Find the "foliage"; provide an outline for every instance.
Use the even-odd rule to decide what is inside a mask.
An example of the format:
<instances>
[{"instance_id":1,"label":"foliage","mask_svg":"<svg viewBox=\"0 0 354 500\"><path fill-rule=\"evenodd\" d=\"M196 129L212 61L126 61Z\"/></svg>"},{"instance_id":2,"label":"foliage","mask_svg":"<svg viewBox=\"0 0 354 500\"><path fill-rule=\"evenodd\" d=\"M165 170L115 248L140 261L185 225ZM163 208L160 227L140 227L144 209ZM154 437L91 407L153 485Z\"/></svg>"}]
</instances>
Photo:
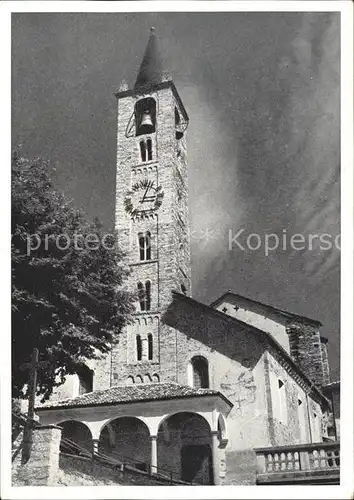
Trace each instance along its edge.
<instances>
[{"instance_id":1,"label":"foliage","mask_svg":"<svg viewBox=\"0 0 354 500\"><path fill-rule=\"evenodd\" d=\"M12 162L12 352L13 397L19 397L24 394L29 375L29 365L33 348L38 348L40 354L38 372L38 393L47 399L55 386L63 383L66 375L77 371L85 358L92 359L109 352L113 343L117 342L119 333L128 320L132 309L132 297L123 284L129 272L122 260L123 255L117 246L116 234L107 234L102 241L102 230L97 220L89 224L82 212L75 209L69 201L54 188L49 164L41 158L30 161L14 155Z\"/></svg>"}]
</instances>

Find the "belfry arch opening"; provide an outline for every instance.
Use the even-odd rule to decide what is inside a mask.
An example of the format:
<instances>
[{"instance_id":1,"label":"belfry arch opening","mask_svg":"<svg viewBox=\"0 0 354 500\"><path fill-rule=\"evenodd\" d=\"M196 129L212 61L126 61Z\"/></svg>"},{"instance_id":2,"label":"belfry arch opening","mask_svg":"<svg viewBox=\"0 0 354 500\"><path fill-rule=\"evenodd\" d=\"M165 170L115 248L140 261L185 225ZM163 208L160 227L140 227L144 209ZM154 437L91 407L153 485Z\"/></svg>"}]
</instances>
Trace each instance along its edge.
<instances>
[{"instance_id":1,"label":"belfry arch opening","mask_svg":"<svg viewBox=\"0 0 354 500\"><path fill-rule=\"evenodd\" d=\"M156 101L151 97L147 97L137 101L135 105L135 112L136 134L137 136L154 133L156 129Z\"/></svg>"}]
</instances>

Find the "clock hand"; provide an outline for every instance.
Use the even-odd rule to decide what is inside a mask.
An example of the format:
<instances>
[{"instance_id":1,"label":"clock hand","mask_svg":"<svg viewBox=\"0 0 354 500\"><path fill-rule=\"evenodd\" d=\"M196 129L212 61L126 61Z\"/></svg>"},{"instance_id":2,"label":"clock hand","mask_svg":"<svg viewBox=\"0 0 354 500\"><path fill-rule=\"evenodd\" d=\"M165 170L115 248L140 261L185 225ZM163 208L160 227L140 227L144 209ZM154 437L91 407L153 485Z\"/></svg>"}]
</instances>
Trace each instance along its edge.
<instances>
[{"instance_id":1,"label":"clock hand","mask_svg":"<svg viewBox=\"0 0 354 500\"><path fill-rule=\"evenodd\" d=\"M143 196L141 200L140 199L140 203L143 203L145 199L146 194L149 188L149 186L147 186Z\"/></svg>"}]
</instances>

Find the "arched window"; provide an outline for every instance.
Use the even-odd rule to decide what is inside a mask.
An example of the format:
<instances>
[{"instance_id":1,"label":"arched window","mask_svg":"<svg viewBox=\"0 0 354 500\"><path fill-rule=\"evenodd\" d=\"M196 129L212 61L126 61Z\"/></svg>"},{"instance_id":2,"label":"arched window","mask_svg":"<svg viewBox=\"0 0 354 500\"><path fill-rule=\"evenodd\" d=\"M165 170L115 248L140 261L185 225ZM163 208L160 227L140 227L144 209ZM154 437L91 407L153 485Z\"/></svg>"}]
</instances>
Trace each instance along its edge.
<instances>
[{"instance_id":1,"label":"arched window","mask_svg":"<svg viewBox=\"0 0 354 500\"><path fill-rule=\"evenodd\" d=\"M142 360L142 342L141 337L142 336L138 335L136 337L136 344L137 360L140 361Z\"/></svg>"},{"instance_id":2,"label":"arched window","mask_svg":"<svg viewBox=\"0 0 354 500\"><path fill-rule=\"evenodd\" d=\"M147 139L143 139L139 141L140 150L141 162L145 163L145 162L154 160L153 159L153 150L151 137Z\"/></svg>"},{"instance_id":3,"label":"arched window","mask_svg":"<svg viewBox=\"0 0 354 500\"><path fill-rule=\"evenodd\" d=\"M148 360L152 360L153 358L153 336L150 332L150 334L148 334Z\"/></svg>"},{"instance_id":4,"label":"arched window","mask_svg":"<svg viewBox=\"0 0 354 500\"><path fill-rule=\"evenodd\" d=\"M145 240L146 256L146 260L151 260L151 233L149 232L147 232L145 236Z\"/></svg>"},{"instance_id":5,"label":"arched window","mask_svg":"<svg viewBox=\"0 0 354 500\"><path fill-rule=\"evenodd\" d=\"M146 281L145 286L145 292L146 306L146 310L150 310L151 306L151 283L150 281Z\"/></svg>"},{"instance_id":6,"label":"arched window","mask_svg":"<svg viewBox=\"0 0 354 500\"><path fill-rule=\"evenodd\" d=\"M85 394L93 391L93 371L89 369L86 365L82 365L77 371L77 373L79 380L79 395Z\"/></svg>"},{"instance_id":7,"label":"arched window","mask_svg":"<svg viewBox=\"0 0 354 500\"><path fill-rule=\"evenodd\" d=\"M208 361L204 357L200 356L195 356L191 361L191 377L192 379L189 384L196 388L209 388L209 382Z\"/></svg>"},{"instance_id":8,"label":"arched window","mask_svg":"<svg viewBox=\"0 0 354 500\"><path fill-rule=\"evenodd\" d=\"M150 161L153 159L152 156L152 142L151 138L148 138L147 141L147 160Z\"/></svg>"},{"instance_id":9,"label":"arched window","mask_svg":"<svg viewBox=\"0 0 354 500\"><path fill-rule=\"evenodd\" d=\"M138 233L139 251L140 261L151 260L151 233L149 232L144 233Z\"/></svg>"},{"instance_id":10,"label":"arched window","mask_svg":"<svg viewBox=\"0 0 354 500\"><path fill-rule=\"evenodd\" d=\"M145 140L141 140L139 144L140 146L140 150L141 160L142 162L146 162L146 145Z\"/></svg>"},{"instance_id":11,"label":"arched window","mask_svg":"<svg viewBox=\"0 0 354 500\"><path fill-rule=\"evenodd\" d=\"M141 311L146 311L150 310L151 306L151 282L146 280L145 284L145 288L144 286L140 281L138 284L138 297Z\"/></svg>"},{"instance_id":12,"label":"arched window","mask_svg":"<svg viewBox=\"0 0 354 500\"><path fill-rule=\"evenodd\" d=\"M145 294L143 285L140 281L138 284L138 297L141 311L144 311L145 309Z\"/></svg>"},{"instance_id":13,"label":"arched window","mask_svg":"<svg viewBox=\"0 0 354 500\"><path fill-rule=\"evenodd\" d=\"M145 259L145 238L143 234L144 233L138 233L139 249L140 261L146 260Z\"/></svg>"}]
</instances>

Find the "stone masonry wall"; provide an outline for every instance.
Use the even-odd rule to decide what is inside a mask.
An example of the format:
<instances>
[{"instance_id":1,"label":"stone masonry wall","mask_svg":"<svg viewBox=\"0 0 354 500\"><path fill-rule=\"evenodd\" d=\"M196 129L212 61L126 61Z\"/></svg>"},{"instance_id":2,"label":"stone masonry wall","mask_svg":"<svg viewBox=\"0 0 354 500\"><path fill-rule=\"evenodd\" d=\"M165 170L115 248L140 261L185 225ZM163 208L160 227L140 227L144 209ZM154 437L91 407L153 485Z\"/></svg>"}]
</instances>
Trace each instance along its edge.
<instances>
[{"instance_id":1,"label":"stone masonry wall","mask_svg":"<svg viewBox=\"0 0 354 500\"><path fill-rule=\"evenodd\" d=\"M22 463L22 454L20 450L23 446L22 439L22 433L13 445L18 449L13 449L12 474L12 479L13 485L20 486L31 486L52 485L56 484L59 465L59 448L61 436L61 428L54 426L43 426L33 430L33 438L30 456L28 462Z\"/></svg>"},{"instance_id":2,"label":"stone masonry wall","mask_svg":"<svg viewBox=\"0 0 354 500\"><path fill-rule=\"evenodd\" d=\"M178 105L171 88L164 88L145 95L128 96L118 99L118 125L116 211L116 228L118 232L118 243L128 251L127 261L130 265L138 260L136 243L138 231L151 230L153 235L154 256L157 260L156 276L153 288L154 303L160 308L167 307L172 289L180 289L181 273L184 278L183 283L190 293L190 274L188 230L187 173L186 166L185 137L178 141L176 137L174 110ZM155 147L153 161L141 163L138 143L143 136L127 137L126 130L133 113L135 100L148 96L153 97L157 103L156 112L156 133L151 135ZM158 211L146 217L132 220L131 216L125 212L124 201L127 192L138 177L151 179L161 187L164 193L162 204ZM146 265L141 264L138 277L143 279ZM181 236L180 222L186 225Z\"/></svg>"},{"instance_id":3,"label":"stone masonry wall","mask_svg":"<svg viewBox=\"0 0 354 500\"><path fill-rule=\"evenodd\" d=\"M301 368L314 383L320 387L323 385L326 378L325 369L323 365L320 335L318 326L317 326L303 322L292 320L287 326L287 331L289 336L291 357L292 356L296 362L298 362Z\"/></svg>"},{"instance_id":4,"label":"stone masonry wall","mask_svg":"<svg viewBox=\"0 0 354 500\"><path fill-rule=\"evenodd\" d=\"M175 346L174 333L165 328L162 332L160 316L171 300L171 291L175 289L182 290L189 294L191 290L188 205L186 138L184 133L182 138L176 140L175 109L179 106L171 87L145 93L118 98L117 171L116 204L116 228L118 232L118 242L127 252L126 259L132 270L128 285L132 291L137 291L137 283L149 280L151 284L151 311L141 312L139 302L136 303L136 312L133 323L125 328L112 354L111 381L112 385L136 382L155 382L176 380L176 369L169 373L161 373L161 345L165 345L164 356ZM136 100L148 96L153 97L156 102L156 132L149 135L153 142L153 161L141 163L139 143L145 136L127 135L127 127L132 117ZM164 194L161 207L152 214L132 218L124 209L124 200L127 192L134 183L145 178L154 181L156 185L161 186ZM138 233L151 232L151 261L140 261L138 241ZM147 337L153 334L153 360L148 360L146 355ZM136 338L139 334L143 342L143 359L138 362Z\"/></svg>"},{"instance_id":5,"label":"stone masonry wall","mask_svg":"<svg viewBox=\"0 0 354 500\"><path fill-rule=\"evenodd\" d=\"M204 356L208 362L210 387L221 391L233 403L234 407L228 417L228 434L229 442L227 450L244 449L263 443L267 445L269 441L266 420L266 399L264 377L262 366L264 347L253 334L248 335L243 331L238 331L233 328L227 318L208 316L203 310L186 303L175 304L167 312L163 319L163 323L160 349L161 355L161 363L160 372L162 382L173 377L177 383L188 385L188 367L192 358L196 356Z\"/></svg>"},{"instance_id":6,"label":"stone masonry wall","mask_svg":"<svg viewBox=\"0 0 354 500\"><path fill-rule=\"evenodd\" d=\"M270 436L270 442L272 446L311 442L311 433L308 412L308 404L305 392L274 358L270 353L267 353L267 387L269 392L271 408L268 416L268 420ZM278 383L279 379L284 385L285 393L285 397L283 401L280 400L279 395L280 388ZM279 418L279 413L283 415L283 418ZM282 403L284 408L278 408ZM303 412L302 417L300 412ZM279 412L278 410L284 410Z\"/></svg>"}]
</instances>

